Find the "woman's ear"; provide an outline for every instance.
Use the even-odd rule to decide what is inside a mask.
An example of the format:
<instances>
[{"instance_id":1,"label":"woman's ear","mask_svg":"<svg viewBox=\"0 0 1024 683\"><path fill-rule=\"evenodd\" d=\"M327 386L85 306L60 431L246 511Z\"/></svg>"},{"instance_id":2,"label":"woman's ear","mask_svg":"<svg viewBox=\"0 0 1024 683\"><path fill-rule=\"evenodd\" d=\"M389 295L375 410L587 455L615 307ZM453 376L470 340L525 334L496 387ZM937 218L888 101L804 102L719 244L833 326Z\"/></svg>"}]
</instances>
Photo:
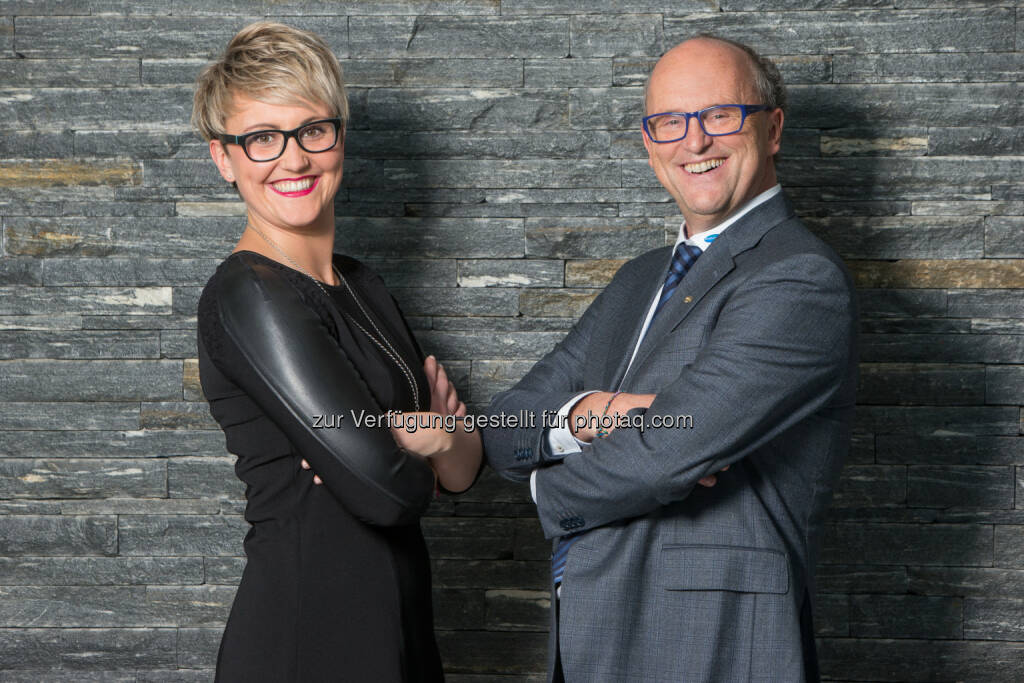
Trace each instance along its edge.
<instances>
[{"instance_id":1,"label":"woman's ear","mask_svg":"<svg viewBox=\"0 0 1024 683\"><path fill-rule=\"evenodd\" d=\"M236 179L231 165L231 161L223 144L218 140L210 140L209 147L211 157L225 181L230 183L234 183Z\"/></svg>"}]
</instances>

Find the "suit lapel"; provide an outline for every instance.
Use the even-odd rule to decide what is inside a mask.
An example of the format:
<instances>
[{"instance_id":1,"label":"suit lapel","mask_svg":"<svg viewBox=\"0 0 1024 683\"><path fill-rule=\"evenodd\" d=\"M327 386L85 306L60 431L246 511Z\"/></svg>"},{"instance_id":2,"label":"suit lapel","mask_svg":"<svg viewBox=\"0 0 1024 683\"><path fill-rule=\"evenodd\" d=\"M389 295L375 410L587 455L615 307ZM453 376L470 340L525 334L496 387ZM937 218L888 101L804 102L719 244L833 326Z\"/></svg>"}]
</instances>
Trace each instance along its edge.
<instances>
[{"instance_id":1,"label":"suit lapel","mask_svg":"<svg viewBox=\"0 0 1024 683\"><path fill-rule=\"evenodd\" d=\"M666 334L678 327L701 300L719 281L735 268L735 256L755 246L767 231L793 215L792 207L785 195L781 193L752 210L741 218L720 236L713 246L706 250L684 277L678 287L650 327L641 344L630 370L640 367ZM638 334L632 336L633 344L626 348L626 357L622 367L624 372ZM624 387L628 376L622 379ZM662 285L660 278L657 287Z\"/></svg>"},{"instance_id":2,"label":"suit lapel","mask_svg":"<svg viewBox=\"0 0 1024 683\"><path fill-rule=\"evenodd\" d=\"M654 296L660 291L672 252L671 248L666 248L660 259L654 259L655 264L663 262L662 277L657 279L646 278L635 283L636 297L633 301L633 313L630 317L631 324L622 324L615 327L610 336L607 348L609 361L606 365L611 371L607 386L612 389L617 388L625 373ZM616 365L611 368L611 363L617 361Z\"/></svg>"}]
</instances>

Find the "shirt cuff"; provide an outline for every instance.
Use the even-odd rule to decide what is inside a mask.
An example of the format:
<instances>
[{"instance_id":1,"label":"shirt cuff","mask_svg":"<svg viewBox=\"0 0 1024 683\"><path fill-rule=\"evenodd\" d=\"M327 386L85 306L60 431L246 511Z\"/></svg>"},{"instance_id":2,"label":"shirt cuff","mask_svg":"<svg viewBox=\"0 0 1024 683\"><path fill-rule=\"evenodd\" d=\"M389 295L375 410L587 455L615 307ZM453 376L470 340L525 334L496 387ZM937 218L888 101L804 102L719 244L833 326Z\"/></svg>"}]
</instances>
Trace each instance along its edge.
<instances>
[{"instance_id":1,"label":"shirt cuff","mask_svg":"<svg viewBox=\"0 0 1024 683\"><path fill-rule=\"evenodd\" d=\"M532 500L536 504L537 500L536 493L536 477L537 471L536 469L531 472L530 479L530 491Z\"/></svg>"},{"instance_id":2,"label":"shirt cuff","mask_svg":"<svg viewBox=\"0 0 1024 683\"><path fill-rule=\"evenodd\" d=\"M569 426L569 415L574 406L584 397L593 393L599 393L596 391L587 391L576 395L568 401L558 410L556 418L555 425L547 429L547 442L551 453L558 459L568 454L582 451L581 446L586 444L574 436Z\"/></svg>"}]
</instances>

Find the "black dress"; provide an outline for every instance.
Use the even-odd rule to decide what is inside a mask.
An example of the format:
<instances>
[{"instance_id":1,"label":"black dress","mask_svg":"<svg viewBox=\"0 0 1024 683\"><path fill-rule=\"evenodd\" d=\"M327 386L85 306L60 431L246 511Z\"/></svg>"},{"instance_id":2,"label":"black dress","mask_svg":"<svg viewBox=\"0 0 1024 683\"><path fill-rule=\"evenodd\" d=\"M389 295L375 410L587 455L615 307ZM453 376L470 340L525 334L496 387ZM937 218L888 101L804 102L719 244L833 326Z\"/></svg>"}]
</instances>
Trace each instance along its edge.
<instances>
[{"instance_id":1,"label":"black dress","mask_svg":"<svg viewBox=\"0 0 1024 683\"><path fill-rule=\"evenodd\" d=\"M414 373L422 410L428 409L429 395L420 352L402 316L379 277L353 259L335 255L334 263L360 298L365 314L344 286L320 288L307 276L253 252L236 252L226 259L207 283L199 303L199 363L202 386L213 415L225 432L227 449L237 456L236 474L247 485L245 518L252 524L244 542L247 562L221 643L216 676L221 683L350 681L355 683L440 681L444 679L432 627L430 569L418 519L433 494L433 473L425 462L399 450L385 427L356 426L356 416L415 409L410 383L396 365L360 328L380 330ZM314 486L311 473L299 467L305 457L326 484Z\"/></svg>"}]
</instances>

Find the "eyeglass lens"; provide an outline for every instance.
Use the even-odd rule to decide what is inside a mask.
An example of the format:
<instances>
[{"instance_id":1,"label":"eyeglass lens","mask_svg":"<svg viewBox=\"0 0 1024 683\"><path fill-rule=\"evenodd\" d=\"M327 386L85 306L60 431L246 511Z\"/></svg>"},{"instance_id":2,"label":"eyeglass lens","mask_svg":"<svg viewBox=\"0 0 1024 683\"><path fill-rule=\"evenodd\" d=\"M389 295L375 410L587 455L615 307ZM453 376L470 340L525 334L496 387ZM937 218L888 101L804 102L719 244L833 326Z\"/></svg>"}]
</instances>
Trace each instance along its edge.
<instances>
[{"instance_id":1,"label":"eyeglass lens","mask_svg":"<svg viewBox=\"0 0 1024 683\"><path fill-rule=\"evenodd\" d=\"M283 131L259 131L245 139L245 150L249 157L255 161L270 160L279 156L283 153L288 137ZM308 152L322 152L328 150L336 143L338 131L337 127L327 120L310 124L302 128L295 133L295 137L301 147Z\"/></svg>"},{"instance_id":2,"label":"eyeglass lens","mask_svg":"<svg viewBox=\"0 0 1024 683\"><path fill-rule=\"evenodd\" d=\"M744 120L743 111L740 107L732 106L720 106L710 108L702 112L698 118L705 133L712 135L724 135L736 133L741 129ZM687 132L687 117L667 114L650 118L647 123L652 138L656 141L669 141L683 138Z\"/></svg>"}]
</instances>

